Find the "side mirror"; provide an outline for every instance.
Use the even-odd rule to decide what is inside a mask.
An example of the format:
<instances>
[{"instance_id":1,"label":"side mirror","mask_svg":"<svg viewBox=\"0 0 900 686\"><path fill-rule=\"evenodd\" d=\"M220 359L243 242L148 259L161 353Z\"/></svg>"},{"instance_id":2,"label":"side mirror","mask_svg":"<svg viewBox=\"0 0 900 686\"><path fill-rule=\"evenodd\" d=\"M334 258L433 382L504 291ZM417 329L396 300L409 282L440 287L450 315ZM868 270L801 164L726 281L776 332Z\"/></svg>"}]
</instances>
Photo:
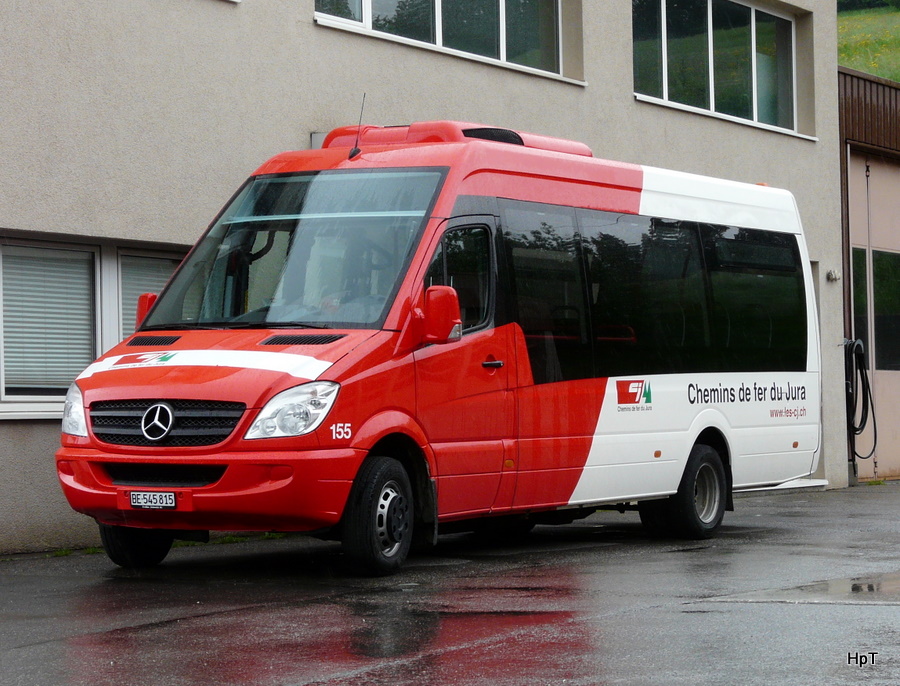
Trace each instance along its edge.
<instances>
[{"instance_id":1,"label":"side mirror","mask_svg":"<svg viewBox=\"0 0 900 686\"><path fill-rule=\"evenodd\" d=\"M144 293L138 297L135 320L135 330L139 329L144 320L157 299L157 294L151 293Z\"/></svg>"},{"instance_id":2,"label":"side mirror","mask_svg":"<svg viewBox=\"0 0 900 686\"><path fill-rule=\"evenodd\" d=\"M453 287L443 286L432 286L425 291L424 320L424 332L423 343L444 344L460 340L462 332L462 325L458 295Z\"/></svg>"}]
</instances>

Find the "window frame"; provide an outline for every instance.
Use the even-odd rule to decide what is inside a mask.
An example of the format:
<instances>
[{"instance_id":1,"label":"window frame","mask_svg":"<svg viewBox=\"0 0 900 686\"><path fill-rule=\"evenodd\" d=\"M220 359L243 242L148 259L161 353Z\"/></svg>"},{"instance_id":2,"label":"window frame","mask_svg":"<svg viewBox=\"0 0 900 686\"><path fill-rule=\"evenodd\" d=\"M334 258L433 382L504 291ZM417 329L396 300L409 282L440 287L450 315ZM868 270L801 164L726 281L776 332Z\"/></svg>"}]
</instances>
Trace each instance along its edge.
<instances>
[{"instance_id":1,"label":"window frame","mask_svg":"<svg viewBox=\"0 0 900 686\"><path fill-rule=\"evenodd\" d=\"M65 394L55 397L44 395L6 395L6 365L3 344L5 328L4 305L4 295L2 281L4 254L3 248L8 246L29 248L41 250L55 250L91 253L93 286L92 320L94 349L93 356L97 357L100 341L101 321L99 303L102 286L101 271L101 246L82 244L75 242L56 242L34 241L22 239L5 239L0 247L0 419L13 418L54 418L61 415Z\"/></svg>"},{"instance_id":2,"label":"window frame","mask_svg":"<svg viewBox=\"0 0 900 686\"><path fill-rule=\"evenodd\" d=\"M65 250L92 253L94 289L91 305L93 312L93 332L94 348L92 353L94 360L123 340L120 309L121 295L121 255L181 260L187 254L188 248L149 248L119 243L80 242L71 238L67 240L43 240L24 237L3 237L0 241L0 277L3 269L3 247L10 246L49 250ZM2 353L2 344L4 327L2 278L0 278L0 422L10 420L61 419L65 398L65 392L58 396L31 396L23 395L7 396L5 389L5 358Z\"/></svg>"},{"instance_id":3,"label":"window frame","mask_svg":"<svg viewBox=\"0 0 900 686\"><path fill-rule=\"evenodd\" d=\"M443 45L442 14L442 3L449 0L434 0L435 24L435 43L430 43L373 29L372 0L361 0L362 20L358 21L329 14L317 10L313 13L315 23L322 26L348 31L457 57L582 86L586 85L583 80L564 76L566 62L564 21L565 14L562 0L555 0L556 4L557 24L556 29L558 72L547 71L507 61L506 10L506 0L498 0L500 32L499 39L500 55L499 59L468 52Z\"/></svg>"},{"instance_id":4,"label":"window frame","mask_svg":"<svg viewBox=\"0 0 900 686\"><path fill-rule=\"evenodd\" d=\"M798 63L798 17L768 6L762 7L755 3L738 0L726 0L734 4L747 7L751 10L750 37L752 92L752 118L746 118L716 111L715 84L715 53L713 23L713 0L706 0L707 27L706 38L707 54L707 85L710 107L704 108L669 100L667 0L657 0L660 4L660 24L662 97L633 91L635 100L711 117L817 142L817 137L799 132ZM788 128L759 121L759 78L757 58L757 12L761 12L791 23L791 45L792 127ZM634 42L632 42L632 56L634 53Z\"/></svg>"}]
</instances>

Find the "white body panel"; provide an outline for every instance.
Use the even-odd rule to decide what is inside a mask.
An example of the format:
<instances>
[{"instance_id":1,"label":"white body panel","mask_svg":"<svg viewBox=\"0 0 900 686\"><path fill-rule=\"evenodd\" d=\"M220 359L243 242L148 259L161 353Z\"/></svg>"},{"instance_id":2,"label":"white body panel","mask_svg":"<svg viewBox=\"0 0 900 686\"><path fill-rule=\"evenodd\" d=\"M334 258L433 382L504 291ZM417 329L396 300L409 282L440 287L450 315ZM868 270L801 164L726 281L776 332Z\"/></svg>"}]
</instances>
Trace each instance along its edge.
<instances>
[{"instance_id":1,"label":"white body panel","mask_svg":"<svg viewBox=\"0 0 900 686\"><path fill-rule=\"evenodd\" d=\"M230 350L178 350L180 351L137 353L106 358L90 365L78 378L83 379L98 373L134 368L173 366L246 368L285 373L297 378L314 380L331 366L332 362L322 361L310 356L273 352Z\"/></svg>"},{"instance_id":2,"label":"white body panel","mask_svg":"<svg viewBox=\"0 0 900 686\"><path fill-rule=\"evenodd\" d=\"M807 371L801 372L683 374L635 376L609 380L587 462L570 501L570 505L637 500L676 493L691 449L703 431L714 428L725 438L734 490L773 487L810 475L817 467L821 427L820 355L816 305L809 259L795 200L789 191L645 167L640 211L643 215L797 234L806 290L807 318ZM622 403L618 390L619 382L650 388L650 392Z\"/></svg>"}]
</instances>

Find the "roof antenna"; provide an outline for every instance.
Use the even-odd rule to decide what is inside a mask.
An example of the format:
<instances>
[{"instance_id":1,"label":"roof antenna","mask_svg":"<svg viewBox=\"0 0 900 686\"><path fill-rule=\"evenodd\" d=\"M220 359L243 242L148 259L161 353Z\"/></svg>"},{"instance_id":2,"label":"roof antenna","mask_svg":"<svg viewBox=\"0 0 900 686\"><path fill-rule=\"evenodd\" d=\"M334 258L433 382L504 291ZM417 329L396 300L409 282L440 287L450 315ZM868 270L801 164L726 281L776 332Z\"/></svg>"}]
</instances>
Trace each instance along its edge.
<instances>
[{"instance_id":1,"label":"roof antenna","mask_svg":"<svg viewBox=\"0 0 900 686\"><path fill-rule=\"evenodd\" d=\"M349 158L351 160L362 152L358 146L359 144L361 126L364 110L366 95L365 91L363 95L361 108L355 143L349 154L348 160Z\"/></svg>"}]
</instances>

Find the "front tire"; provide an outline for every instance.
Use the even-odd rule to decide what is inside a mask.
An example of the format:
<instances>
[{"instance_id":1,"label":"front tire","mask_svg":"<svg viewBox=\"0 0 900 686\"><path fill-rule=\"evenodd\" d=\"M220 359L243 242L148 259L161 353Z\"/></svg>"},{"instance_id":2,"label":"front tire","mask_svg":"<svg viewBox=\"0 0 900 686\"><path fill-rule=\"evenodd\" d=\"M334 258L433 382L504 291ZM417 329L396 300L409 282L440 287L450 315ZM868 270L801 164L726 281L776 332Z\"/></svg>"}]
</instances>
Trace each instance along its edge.
<instances>
[{"instance_id":1,"label":"front tire","mask_svg":"<svg viewBox=\"0 0 900 686\"><path fill-rule=\"evenodd\" d=\"M382 456L372 456L364 463L355 480L344 514L342 544L344 552L355 566L364 573L375 576L387 575L398 570L406 559L412 542L414 507L411 484L406 470L396 459Z\"/></svg>"},{"instance_id":2,"label":"front tire","mask_svg":"<svg viewBox=\"0 0 900 686\"><path fill-rule=\"evenodd\" d=\"M154 567L163 561L170 550L174 540L173 535L162 530L142 529L119 526L113 526L100 523L99 527L101 540L104 550L111 561L120 567L137 569Z\"/></svg>"}]
</instances>

